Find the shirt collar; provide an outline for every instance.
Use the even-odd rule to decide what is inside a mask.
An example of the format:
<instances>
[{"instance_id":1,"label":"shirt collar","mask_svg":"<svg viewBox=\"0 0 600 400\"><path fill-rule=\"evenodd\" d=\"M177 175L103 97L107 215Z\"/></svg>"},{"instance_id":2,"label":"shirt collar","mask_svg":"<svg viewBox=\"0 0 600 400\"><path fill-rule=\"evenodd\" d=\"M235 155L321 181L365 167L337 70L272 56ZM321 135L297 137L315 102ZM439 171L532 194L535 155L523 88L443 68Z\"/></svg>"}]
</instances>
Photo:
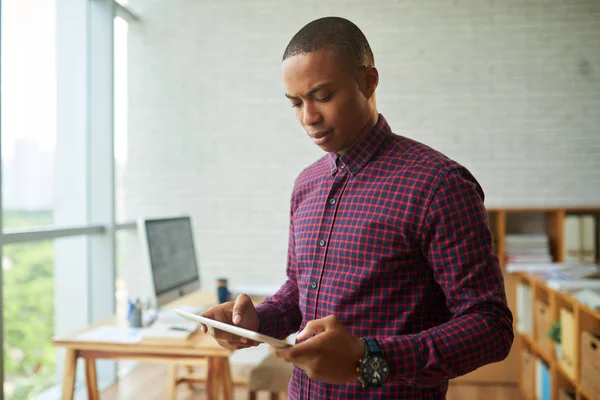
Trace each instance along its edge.
<instances>
[{"instance_id":1,"label":"shirt collar","mask_svg":"<svg viewBox=\"0 0 600 400\"><path fill-rule=\"evenodd\" d=\"M383 115L379 114L378 122L375 125L364 138L349 149L344 155L340 156L336 153L332 152L328 153L329 162L331 167L331 175L336 174L339 169L348 169L352 175L358 174L361 170L372 158L391 133L391 129Z\"/></svg>"}]
</instances>

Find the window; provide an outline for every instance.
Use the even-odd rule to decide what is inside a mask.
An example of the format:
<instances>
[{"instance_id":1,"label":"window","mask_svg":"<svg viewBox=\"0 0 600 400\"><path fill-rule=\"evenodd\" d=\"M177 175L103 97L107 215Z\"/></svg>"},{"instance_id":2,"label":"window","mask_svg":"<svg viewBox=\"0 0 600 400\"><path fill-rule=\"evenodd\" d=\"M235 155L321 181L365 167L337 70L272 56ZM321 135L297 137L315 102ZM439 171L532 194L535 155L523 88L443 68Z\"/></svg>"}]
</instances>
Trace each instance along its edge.
<instances>
[{"instance_id":1,"label":"window","mask_svg":"<svg viewBox=\"0 0 600 400\"><path fill-rule=\"evenodd\" d=\"M115 120L114 129L115 144L114 149L115 175L115 193L116 199L115 203L116 221L124 221L126 217L126 207L125 203L126 195L126 178L128 153L127 140L128 130L127 130L128 118L127 108L128 102L127 58L128 44L127 40L128 30L128 23L122 17L116 17L114 21L114 116Z\"/></svg>"},{"instance_id":2,"label":"window","mask_svg":"<svg viewBox=\"0 0 600 400\"><path fill-rule=\"evenodd\" d=\"M9 245L4 247L2 264L3 270L3 293L4 341L5 357L4 362L5 380L4 385L6 399L28 399L53 385L56 379L56 361L55 352L51 344L51 338L54 333L54 249L52 241ZM35 214L31 220L37 222ZM21 323L24 319L28 323ZM23 222L28 218L24 217Z\"/></svg>"},{"instance_id":3,"label":"window","mask_svg":"<svg viewBox=\"0 0 600 400\"><path fill-rule=\"evenodd\" d=\"M2 0L2 11L1 83L2 91L1 129L2 167L2 197L4 208L5 227L24 228L30 224L41 225L54 224L54 206L56 127L56 91L55 0Z\"/></svg>"},{"instance_id":4,"label":"window","mask_svg":"<svg viewBox=\"0 0 600 400\"><path fill-rule=\"evenodd\" d=\"M113 180L113 162L127 152L121 141L113 149L113 132L126 130L126 95L113 94L113 78L121 88L122 77L112 58L126 52L116 43L116 55L113 51L114 28L118 31L127 24L118 17L117 28L113 26L115 8L113 3L95 0L72 2L57 0L0 0L1 16L1 50L0 77L2 86L0 138L1 142L0 196L3 200L0 223L0 294L2 301L0 327L0 379L3 383L0 398L20 399L57 398L62 378L64 350L52 347L51 337L83 329L93 323L114 314L115 276L114 214L115 186ZM100 389L112 383L116 375L114 362L103 361L96 364ZM126 18L138 19L128 10L119 5L115 11ZM115 124L113 113L120 119Z\"/></svg>"},{"instance_id":5,"label":"window","mask_svg":"<svg viewBox=\"0 0 600 400\"><path fill-rule=\"evenodd\" d=\"M127 301L129 297L128 288L126 284L127 278L132 279L128 274L139 272L139 265L144 259L139 236L136 230L121 230L116 233L116 269L115 290L117 315L123 324L126 324L126 319ZM122 311L123 315L118 314Z\"/></svg>"},{"instance_id":6,"label":"window","mask_svg":"<svg viewBox=\"0 0 600 400\"><path fill-rule=\"evenodd\" d=\"M127 278L132 279L132 274L135 274L140 264L143 259L141 246L139 241L140 239L136 230L121 230L116 233L116 268L115 291L116 315L120 325L127 325L127 304L130 297L126 283ZM120 361L118 364L118 372L119 376L125 376L139 363L132 361Z\"/></svg>"},{"instance_id":7,"label":"window","mask_svg":"<svg viewBox=\"0 0 600 400\"><path fill-rule=\"evenodd\" d=\"M86 245L86 237L75 237L35 242L11 244L3 246L2 268L3 272L3 302L4 372L4 394L6 399L30 399L58 383L62 367L58 351L52 346L52 337L58 332L64 332L83 327L87 324L87 302L80 297L81 293L64 293L79 285L85 287L85 271L74 275L64 274L75 264L81 263L85 259ZM23 215L23 223L37 223L37 215L33 214L29 220ZM54 306L63 303L62 310ZM71 304L68 308L63 304Z\"/></svg>"}]
</instances>

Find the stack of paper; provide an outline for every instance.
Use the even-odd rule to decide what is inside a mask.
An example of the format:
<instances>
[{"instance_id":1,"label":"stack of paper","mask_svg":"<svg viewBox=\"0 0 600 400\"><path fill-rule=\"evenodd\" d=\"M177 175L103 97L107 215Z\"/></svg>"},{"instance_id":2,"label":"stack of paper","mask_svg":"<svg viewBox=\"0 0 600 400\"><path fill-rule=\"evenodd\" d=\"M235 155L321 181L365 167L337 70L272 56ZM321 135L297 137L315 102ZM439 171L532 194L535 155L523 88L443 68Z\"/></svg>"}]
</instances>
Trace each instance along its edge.
<instances>
[{"instance_id":1,"label":"stack of paper","mask_svg":"<svg viewBox=\"0 0 600 400\"><path fill-rule=\"evenodd\" d=\"M551 263L553 260L550 251L548 236L544 234L508 234L506 237L506 251L507 263L510 264Z\"/></svg>"},{"instance_id":2,"label":"stack of paper","mask_svg":"<svg viewBox=\"0 0 600 400\"><path fill-rule=\"evenodd\" d=\"M121 328L116 326L102 326L86 332L78 336L76 340L94 342L118 343L127 344L139 343L143 340L138 329Z\"/></svg>"},{"instance_id":3,"label":"stack of paper","mask_svg":"<svg viewBox=\"0 0 600 400\"><path fill-rule=\"evenodd\" d=\"M594 264L584 264L562 263L559 269L545 272L538 277L546 282L547 286L555 290L564 291L570 291L576 289L595 288L600 289L600 279L596 279L600 276L600 268Z\"/></svg>"},{"instance_id":4,"label":"stack of paper","mask_svg":"<svg viewBox=\"0 0 600 400\"><path fill-rule=\"evenodd\" d=\"M592 277L599 273L600 273L600 267L595 264L585 264L573 262L567 262L563 263L534 263L512 264L507 265L507 271L511 273L518 272L522 272L534 274L543 280L568 280L579 279L587 277Z\"/></svg>"},{"instance_id":5,"label":"stack of paper","mask_svg":"<svg viewBox=\"0 0 600 400\"><path fill-rule=\"evenodd\" d=\"M580 290L576 292L572 295L576 300L585 305L591 309L596 311L600 311L600 288L596 289L586 289Z\"/></svg>"}]
</instances>

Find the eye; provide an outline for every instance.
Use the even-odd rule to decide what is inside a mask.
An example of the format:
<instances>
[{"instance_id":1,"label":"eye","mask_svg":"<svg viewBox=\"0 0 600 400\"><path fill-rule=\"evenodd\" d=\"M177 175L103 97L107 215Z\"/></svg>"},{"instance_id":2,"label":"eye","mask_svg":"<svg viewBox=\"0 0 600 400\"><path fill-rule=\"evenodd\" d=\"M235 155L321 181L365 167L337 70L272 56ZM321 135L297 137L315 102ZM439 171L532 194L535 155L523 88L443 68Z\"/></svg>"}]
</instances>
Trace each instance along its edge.
<instances>
[{"instance_id":1,"label":"eye","mask_svg":"<svg viewBox=\"0 0 600 400\"><path fill-rule=\"evenodd\" d=\"M292 108L298 108L303 104L300 102L298 103L294 103L292 104Z\"/></svg>"},{"instance_id":2,"label":"eye","mask_svg":"<svg viewBox=\"0 0 600 400\"><path fill-rule=\"evenodd\" d=\"M330 94L325 97L321 98L315 98L316 101L321 102L325 102L329 101L332 97L333 94Z\"/></svg>"}]
</instances>

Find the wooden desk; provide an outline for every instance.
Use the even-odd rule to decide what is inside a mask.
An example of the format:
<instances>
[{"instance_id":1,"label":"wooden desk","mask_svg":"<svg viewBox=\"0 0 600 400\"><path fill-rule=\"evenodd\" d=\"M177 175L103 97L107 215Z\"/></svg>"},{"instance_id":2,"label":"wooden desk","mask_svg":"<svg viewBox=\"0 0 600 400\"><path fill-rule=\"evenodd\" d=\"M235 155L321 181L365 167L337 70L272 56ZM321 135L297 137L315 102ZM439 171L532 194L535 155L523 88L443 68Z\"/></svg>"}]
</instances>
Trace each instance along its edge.
<instances>
[{"instance_id":1,"label":"wooden desk","mask_svg":"<svg viewBox=\"0 0 600 400\"><path fill-rule=\"evenodd\" d=\"M178 381L175 375L178 365L194 366L201 364L207 364L207 399L216 399L222 393L224 400L233 400L233 383L230 370L229 357L232 352L219 346L217 342L209 335L198 332L193 333L186 339L154 339L144 340L140 343L132 344L106 343L83 341L76 339L81 334L101 326L113 326L117 325L116 317L111 317L92 326L85 330L53 339L53 345L66 348L66 355L63 380L62 399L69 400L73 399L76 374L77 359L82 357L85 361L86 380L88 393L88 399L99 400L95 363L95 359L129 360L170 364L169 389L168 393L174 396ZM196 292L169 304L164 308L172 308L181 305L189 305L198 306L214 304L215 293L207 292Z\"/></svg>"}]
</instances>

